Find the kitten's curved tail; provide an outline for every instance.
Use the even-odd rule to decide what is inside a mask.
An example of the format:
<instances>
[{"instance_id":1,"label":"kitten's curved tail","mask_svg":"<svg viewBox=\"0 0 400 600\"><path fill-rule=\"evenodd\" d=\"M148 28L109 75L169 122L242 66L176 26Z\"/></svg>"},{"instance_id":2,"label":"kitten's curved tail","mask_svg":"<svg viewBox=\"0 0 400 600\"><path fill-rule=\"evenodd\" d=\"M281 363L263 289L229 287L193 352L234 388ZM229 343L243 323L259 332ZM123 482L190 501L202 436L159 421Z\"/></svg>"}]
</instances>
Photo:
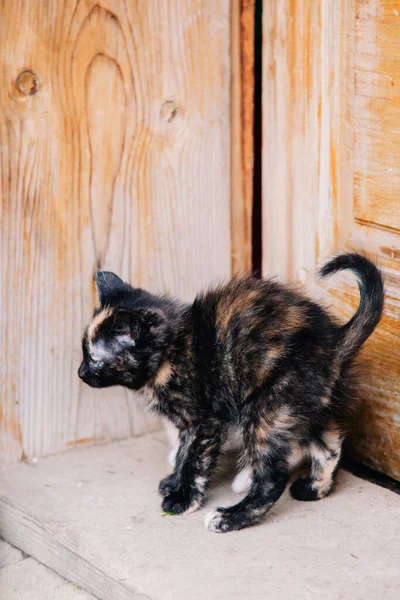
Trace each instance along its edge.
<instances>
[{"instance_id":1,"label":"kitten's curved tail","mask_svg":"<svg viewBox=\"0 0 400 600\"><path fill-rule=\"evenodd\" d=\"M384 306L384 285L382 276L377 266L362 254L354 253L349 253L336 256L319 270L319 276L325 277L342 270L350 270L357 274L360 293L360 304L352 319L340 329L338 347L340 356L344 361L355 354L361 346L372 333L380 321Z\"/></svg>"}]
</instances>

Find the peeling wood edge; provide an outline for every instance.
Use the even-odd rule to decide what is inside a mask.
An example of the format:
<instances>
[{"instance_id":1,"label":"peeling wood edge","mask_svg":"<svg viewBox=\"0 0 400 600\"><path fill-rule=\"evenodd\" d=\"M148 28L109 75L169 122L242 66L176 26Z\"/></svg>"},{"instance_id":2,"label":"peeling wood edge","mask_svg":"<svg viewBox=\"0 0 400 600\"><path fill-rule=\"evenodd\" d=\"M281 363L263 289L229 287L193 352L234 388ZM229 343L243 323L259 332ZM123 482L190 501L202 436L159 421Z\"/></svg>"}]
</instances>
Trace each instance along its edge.
<instances>
[{"instance_id":1,"label":"peeling wood edge","mask_svg":"<svg viewBox=\"0 0 400 600\"><path fill-rule=\"evenodd\" d=\"M70 541L51 529L51 524L39 521L21 506L12 505L3 492L0 498L0 537L53 570L67 580L92 594L100 600L150 600L149 596L126 586L111 575L79 555L72 540Z\"/></svg>"},{"instance_id":2,"label":"peeling wood edge","mask_svg":"<svg viewBox=\"0 0 400 600\"><path fill-rule=\"evenodd\" d=\"M230 25L231 95L231 202L231 263L232 273L244 272L252 269L252 227L253 193L254 145L254 54L255 0L235 0L231 5Z\"/></svg>"}]
</instances>

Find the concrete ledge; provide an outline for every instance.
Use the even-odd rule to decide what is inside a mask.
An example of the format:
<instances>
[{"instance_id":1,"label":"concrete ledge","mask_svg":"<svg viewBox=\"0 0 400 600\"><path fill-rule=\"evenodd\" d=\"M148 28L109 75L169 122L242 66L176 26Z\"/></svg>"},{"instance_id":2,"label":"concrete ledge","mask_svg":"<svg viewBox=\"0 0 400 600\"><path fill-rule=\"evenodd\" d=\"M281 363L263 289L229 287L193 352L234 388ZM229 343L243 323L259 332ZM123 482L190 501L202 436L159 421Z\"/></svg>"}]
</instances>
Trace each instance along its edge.
<instances>
[{"instance_id":1,"label":"concrete ledge","mask_svg":"<svg viewBox=\"0 0 400 600\"><path fill-rule=\"evenodd\" d=\"M167 473L167 450L162 435L158 433L127 441L79 450L45 459L33 466L24 464L2 469L0 486L0 534L11 543L102 600L130 600L134 598L151 598L157 600L290 599L400 599L400 496L341 471L335 492L323 501L312 503L295 502L286 492L262 525L239 532L216 535L205 530L203 523L208 510L237 500L224 477L211 491L209 501L201 511L182 517L162 517L157 487L159 479Z\"/></svg>"},{"instance_id":2,"label":"concrete ledge","mask_svg":"<svg viewBox=\"0 0 400 600\"><path fill-rule=\"evenodd\" d=\"M27 558L22 561L14 564L9 565L0 571L0 598L7 600L97 600L91 595L81 590L32 558Z\"/></svg>"},{"instance_id":3,"label":"concrete ledge","mask_svg":"<svg viewBox=\"0 0 400 600\"><path fill-rule=\"evenodd\" d=\"M12 546L3 540L0 540L0 570L7 566L15 564L22 561L26 558L23 553L18 549Z\"/></svg>"}]
</instances>

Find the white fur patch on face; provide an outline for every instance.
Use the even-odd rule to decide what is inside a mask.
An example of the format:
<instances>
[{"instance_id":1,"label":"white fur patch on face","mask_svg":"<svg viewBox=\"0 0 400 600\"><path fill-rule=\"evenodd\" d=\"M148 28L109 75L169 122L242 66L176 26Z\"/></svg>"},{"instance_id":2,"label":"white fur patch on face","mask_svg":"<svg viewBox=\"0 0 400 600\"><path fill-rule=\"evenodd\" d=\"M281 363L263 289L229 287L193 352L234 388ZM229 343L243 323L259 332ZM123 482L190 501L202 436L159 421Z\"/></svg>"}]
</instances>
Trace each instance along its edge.
<instances>
[{"instance_id":1,"label":"white fur patch on face","mask_svg":"<svg viewBox=\"0 0 400 600\"><path fill-rule=\"evenodd\" d=\"M91 359L94 361L105 361L108 359L112 358L112 354L106 347L103 340L99 340L94 343L89 343L89 348Z\"/></svg>"},{"instance_id":2,"label":"white fur patch on face","mask_svg":"<svg viewBox=\"0 0 400 600\"><path fill-rule=\"evenodd\" d=\"M222 518L221 514L217 511L213 512L214 511L211 511L206 514L204 523L207 530L214 532L220 532L219 525L221 522Z\"/></svg>"},{"instance_id":3,"label":"white fur patch on face","mask_svg":"<svg viewBox=\"0 0 400 600\"><path fill-rule=\"evenodd\" d=\"M232 492L239 494L248 492L252 483L253 478L252 475L252 471L250 467L246 467L236 475L232 483Z\"/></svg>"},{"instance_id":4,"label":"white fur patch on face","mask_svg":"<svg viewBox=\"0 0 400 600\"><path fill-rule=\"evenodd\" d=\"M123 333L125 334L117 334L116 339L121 346L126 347L131 347L136 346L135 341L131 335L127 333Z\"/></svg>"}]
</instances>

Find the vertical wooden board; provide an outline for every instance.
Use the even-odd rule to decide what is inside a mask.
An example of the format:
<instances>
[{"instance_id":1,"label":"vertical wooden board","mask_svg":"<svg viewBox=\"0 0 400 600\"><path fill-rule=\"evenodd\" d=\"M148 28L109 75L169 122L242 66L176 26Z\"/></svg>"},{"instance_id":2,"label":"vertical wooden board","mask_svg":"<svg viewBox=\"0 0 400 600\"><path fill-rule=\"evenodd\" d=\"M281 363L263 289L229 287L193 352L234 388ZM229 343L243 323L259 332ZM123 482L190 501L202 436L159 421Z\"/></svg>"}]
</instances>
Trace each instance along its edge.
<instances>
[{"instance_id":1,"label":"vertical wooden board","mask_svg":"<svg viewBox=\"0 0 400 600\"><path fill-rule=\"evenodd\" d=\"M321 170L320 158L323 120L322 110L325 87L321 66L324 39L321 30L322 12L328 9L325 2L302 0L294 3L288 0L273 0L263 6L263 219L263 272L292 278L305 266L312 267L315 262L316 233L314 204L320 190L320 178L326 176ZM300 242L304 236L311 236L312 242L308 247Z\"/></svg>"},{"instance_id":2,"label":"vertical wooden board","mask_svg":"<svg viewBox=\"0 0 400 600\"><path fill-rule=\"evenodd\" d=\"M254 98L255 76L254 70L255 36L255 0L239 0L231 3L231 154L231 232L232 254L232 273L244 273L252 268L252 230L253 196L254 148Z\"/></svg>"},{"instance_id":3,"label":"vertical wooden board","mask_svg":"<svg viewBox=\"0 0 400 600\"><path fill-rule=\"evenodd\" d=\"M132 0L124 4L115 0L76 2L5 1L1 5L0 65L3 85L0 94L1 178L1 382L1 460L6 463L60 451L80 443L124 437L154 428L156 422L141 411L134 396L116 388L97 393L80 384L76 374L80 359L80 335L96 301L93 276L98 267L114 270L135 284L191 298L202 285L230 274L229 137L229 0L178 1ZM37 93L28 96L18 89L17 76L23 69L32 69L40 80Z\"/></svg>"},{"instance_id":4,"label":"vertical wooden board","mask_svg":"<svg viewBox=\"0 0 400 600\"><path fill-rule=\"evenodd\" d=\"M229 161L229 83L230 73L229 50L229 0L214 2L207 0L166 2L140 2L140 12L134 11L136 3L128 3L128 18L133 23L141 23L140 29L136 24L137 36L134 43L139 54L138 65L143 76L136 79L136 88L142 95L140 109L152 135L143 140L148 153L143 152L142 145L133 148L131 160L138 160L141 167L133 171L134 184L138 191L136 206L140 234L135 247L143 283L152 289L168 289L187 299L192 298L195 292L209 282L230 273Z\"/></svg>"},{"instance_id":5,"label":"vertical wooden board","mask_svg":"<svg viewBox=\"0 0 400 600\"><path fill-rule=\"evenodd\" d=\"M351 214L353 205L352 167L354 154L351 124L351 107L347 102L354 92L350 74L353 55L353 35L348 24L354 20L354 8L350 2L290 2L286 0L274 0L264 8L263 89L263 273L276 274L305 282L312 280L320 262L348 241L344 233L344 224Z\"/></svg>"},{"instance_id":6,"label":"vertical wooden board","mask_svg":"<svg viewBox=\"0 0 400 600\"><path fill-rule=\"evenodd\" d=\"M343 80L348 66L343 33L349 10L344 3L275 0L266 4L263 12L263 272L305 282L314 274L321 257L325 257L335 249L337 241L337 205L339 188L345 202L352 197L346 186L347 177L342 179L338 153L347 146L344 125L348 120L343 103Z\"/></svg>"},{"instance_id":7,"label":"vertical wooden board","mask_svg":"<svg viewBox=\"0 0 400 600\"><path fill-rule=\"evenodd\" d=\"M400 148L399 128L400 124L400 106L399 97L400 75L398 33L400 25L400 2L393 0L377 0L368 3L356 2L354 77L355 87L353 105L353 122L355 130L354 161L354 186L355 196L354 211L355 217L359 222L400 231L400 168L399 164Z\"/></svg>"}]
</instances>

